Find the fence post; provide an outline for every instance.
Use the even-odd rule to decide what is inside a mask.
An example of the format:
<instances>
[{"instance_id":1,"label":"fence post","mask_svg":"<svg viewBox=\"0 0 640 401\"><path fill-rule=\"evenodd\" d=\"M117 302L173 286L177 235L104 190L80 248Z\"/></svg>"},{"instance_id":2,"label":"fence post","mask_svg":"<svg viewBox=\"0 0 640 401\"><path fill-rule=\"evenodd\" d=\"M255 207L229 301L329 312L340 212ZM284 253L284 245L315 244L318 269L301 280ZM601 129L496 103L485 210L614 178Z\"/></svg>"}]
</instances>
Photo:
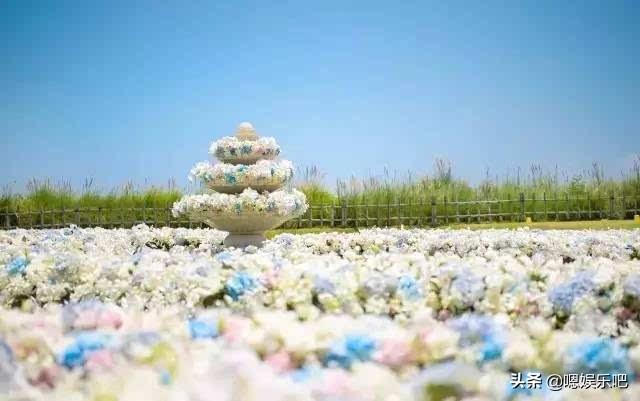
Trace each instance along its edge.
<instances>
[{"instance_id":1,"label":"fence post","mask_svg":"<svg viewBox=\"0 0 640 401\"><path fill-rule=\"evenodd\" d=\"M331 214L330 212L331 218L331 227L334 227L335 223L335 205L333 201L331 203Z\"/></svg>"},{"instance_id":2,"label":"fence post","mask_svg":"<svg viewBox=\"0 0 640 401\"><path fill-rule=\"evenodd\" d=\"M568 194L569 193L565 192L565 204L566 220L569 221L571 220L571 215L569 205L569 199Z\"/></svg>"},{"instance_id":3,"label":"fence post","mask_svg":"<svg viewBox=\"0 0 640 401\"><path fill-rule=\"evenodd\" d=\"M592 219L591 202L590 195L591 194L587 193L587 197L588 211L588 219L590 220Z\"/></svg>"},{"instance_id":4,"label":"fence post","mask_svg":"<svg viewBox=\"0 0 640 401\"><path fill-rule=\"evenodd\" d=\"M609 215L608 217L610 220L613 216L614 202L614 195L612 194L610 194L609 201Z\"/></svg>"},{"instance_id":5,"label":"fence post","mask_svg":"<svg viewBox=\"0 0 640 401\"><path fill-rule=\"evenodd\" d=\"M10 228L10 224L9 209L7 205L5 208L5 225L6 229L8 229Z\"/></svg>"},{"instance_id":6,"label":"fence post","mask_svg":"<svg viewBox=\"0 0 640 401\"><path fill-rule=\"evenodd\" d=\"M525 212L525 200L524 193L522 192L520 192L519 196L521 221L523 222L526 221Z\"/></svg>"},{"instance_id":7,"label":"fence post","mask_svg":"<svg viewBox=\"0 0 640 401\"><path fill-rule=\"evenodd\" d=\"M536 214L538 210L536 208L536 195L535 190L532 195L531 193L531 219L535 221L536 219Z\"/></svg>"},{"instance_id":8,"label":"fence post","mask_svg":"<svg viewBox=\"0 0 640 401\"><path fill-rule=\"evenodd\" d=\"M460 216L459 203L459 199L456 195L456 223L460 224Z\"/></svg>"},{"instance_id":9,"label":"fence post","mask_svg":"<svg viewBox=\"0 0 640 401\"><path fill-rule=\"evenodd\" d=\"M437 225L437 215L436 204L436 200L435 196L431 198L431 223L432 227L436 227Z\"/></svg>"},{"instance_id":10,"label":"fence post","mask_svg":"<svg viewBox=\"0 0 640 401\"><path fill-rule=\"evenodd\" d=\"M391 212L390 199L391 198L387 197L387 228L391 226L390 224L391 216Z\"/></svg>"},{"instance_id":11,"label":"fence post","mask_svg":"<svg viewBox=\"0 0 640 401\"><path fill-rule=\"evenodd\" d=\"M444 196L444 206L445 218L445 222L448 226L449 223L448 214L448 200L447 196Z\"/></svg>"},{"instance_id":12,"label":"fence post","mask_svg":"<svg viewBox=\"0 0 640 401\"><path fill-rule=\"evenodd\" d=\"M547 202L546 191L544 191L543 194L544 213L544 217L545 221L548 221L548 215Z\"/></svg>"},{"instance_id":13,"label":"fence post","mask_svg":"<svg viewBox=\"0 0 640 401\"><path fill-rule=\"evenodd\" d=\"M356 229L358 228L359 218L359 213L360 205L358 205L357 203L353 205L352 206L354 210L354 224Z\"/></svg>"},{"instance_id":14,"label":"fence post","mask_svg":"<svg viewBox=\"0 0 640 401\"><path fill-rule=\"evenodd\" d=\"M341 220L342 227L346 227L347 225L347 200L343 200L341 204Z\"/></svg>"},{"instance_id":15,"label":"fence post","mask_svg":"<svg viewBox=\"0 0 640 401\"><path fill-rule=\"evenodd\" d=\"M369 206L365 201L365 206L364 204L365 210L365 227L369 228Z\"/></svg>"}]
</instances>

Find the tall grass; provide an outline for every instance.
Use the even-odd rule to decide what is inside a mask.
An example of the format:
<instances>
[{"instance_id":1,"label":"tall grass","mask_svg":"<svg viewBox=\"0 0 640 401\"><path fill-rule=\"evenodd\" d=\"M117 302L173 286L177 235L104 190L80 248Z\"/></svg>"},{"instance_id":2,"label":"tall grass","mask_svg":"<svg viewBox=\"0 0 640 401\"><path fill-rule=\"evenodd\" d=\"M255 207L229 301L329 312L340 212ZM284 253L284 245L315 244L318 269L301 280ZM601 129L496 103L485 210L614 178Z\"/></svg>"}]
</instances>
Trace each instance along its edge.
<instances>
[{"instance_id":1,"label":"tall grass","mask_svg":"<svg viewBox=\"0 0 640 401\"><path fill-rule=\"evenodd\" d=\"M526 213L539 218L543 213L558 210L586 211L575 216L563 214L560 219L568 220L588 216L586 210L593 210L595 217L601 216L594 211L611 209L610 196L616 195L615 210L631 209L640 195L640 156L636 156L631 167L615 178L605 176L602 166L594 162L590 168L571 175L557 168L547 169L538 164L531 165L528 169L518 169L502 178L493 177L487 169L483 179L476 185L457 177L452 164L444 159L435 159L432 174L417 175L409 171L402 174L385 169L381 176L355 177L337 180L335 188L331 189L325 184L325 175L316 167L308 167L298 171L294 185L305 193L310 205L372 205L377 213L380 205L404 204L403 211L393 210L396 215L425 215L432 201L436 201L437 215L470 214L486 213L488 205L473 202L484 200L510 200L515 204L522 193L529 200L526 204ZM9 186L5 186L0 194L0 213L6 210L23 212L48 210L101 209L140 209L133 214L141 214L143 208L168 208L185 193L171 180L164 186L137 186L130 182L106 192L98 189L93 179L87 179L79 190L74 190L69 182L32 179L27 184L26 192L14 193ZM358 211L354 208L347 208L347 218L353 218ZM513 211L514 205L507 201L504 212ZM311 212L314 219L320 217L320 211L316 208ZM470 202L453 207L450 202ZM328 211L323 209L323 217L328 218ZM619 216L630 217L621 212Z\"/></svg>"},{"instance_id":2,"label":"tall grass","mask_svg":"<svg viewBox=\"0 0 640 401\"><path fill-rule=\"evenodd\" d=\"M605 176L601 165L594 162L590 168L571 175L555 167L551 170L545 170L540 164L532 164L526 172L519 168L514 173L501 179L492 177L489 170L485 171L484 178L475 186L462 179L454 177L452 163L443 159L435 159L432 175L415 176L412 172L400 174L385 169L381 177L351 178L337 181L336 192L339 203L350 205L375 205L376 213L380 205L403 204L404 213L396 210L395 214L414 215L425 214L425 206L436 201L437 215L468 214L496 213L495 204L493 211L487 210L492 205L475 201L512 200L498 206L508 208L500 212L512 212L519 205L514 205L522 195L527 199L524 212L535 217L552 215L559 210L571 212L560 214L559 220L588 218L590 210L594 212L590 217L601 216L597 211L606 211L607 216L612 208L619 217L630 217L624 211L634 207L640 194L640 155L636 157L630 169L621 173L617 179ZM347 208L348 219L355 217L356 208ZM453 208L450 202L469 202ZM613 195L616 201L611 201Z\"/></svg>"},{"instance_id":3,"label":"tall grass","mask_svg":"<svg viewBox=\"0 0 640 401\"><path fill-rule=\"evenodd\" d=\"M138 187L129 182L120 187L104 192L96 188L93 179L86 179L80 191L74 191L68 181L63 181L55 183L50 180L40 180L33 178L27 184L25 193L13 193L9 187L4 187L0 196L0 210L6 209L15 210L30 210L35 211L42 210L86 208L101 208L105 209L122 208L162 207L169 206L183 195L177 187L174 181L169 181L166 187L151 186L147 187Z\"/></svg>"}]
</instances>

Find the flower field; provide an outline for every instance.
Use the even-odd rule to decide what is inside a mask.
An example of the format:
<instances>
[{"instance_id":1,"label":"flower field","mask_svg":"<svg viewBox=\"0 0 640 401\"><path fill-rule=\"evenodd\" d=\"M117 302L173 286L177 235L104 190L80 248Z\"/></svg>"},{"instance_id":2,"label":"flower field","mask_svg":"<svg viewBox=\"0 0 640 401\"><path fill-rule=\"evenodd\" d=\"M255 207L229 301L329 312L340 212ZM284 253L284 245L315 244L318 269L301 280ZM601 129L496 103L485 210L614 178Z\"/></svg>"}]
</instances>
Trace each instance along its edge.
<instances>
[{"instance_id":1,"label":"flower field","mask_svg":"<svg viewBox=\"0 0 640 401\"><path fill-rule=\"evenodd\" d=\"M370 229L358 233L280 234L260 249L230 250L221 246L225 233L210 229L152 228L143 225L128 229L0 230L0 400L171 400L387 400L626 400L640 400L640 269L640 230L579 231ZM527 376L539 380L521 385ZM560 376L563 385L548 380ZM624 383L605 380L625 377Z\"/></svg>"}]
</instances>

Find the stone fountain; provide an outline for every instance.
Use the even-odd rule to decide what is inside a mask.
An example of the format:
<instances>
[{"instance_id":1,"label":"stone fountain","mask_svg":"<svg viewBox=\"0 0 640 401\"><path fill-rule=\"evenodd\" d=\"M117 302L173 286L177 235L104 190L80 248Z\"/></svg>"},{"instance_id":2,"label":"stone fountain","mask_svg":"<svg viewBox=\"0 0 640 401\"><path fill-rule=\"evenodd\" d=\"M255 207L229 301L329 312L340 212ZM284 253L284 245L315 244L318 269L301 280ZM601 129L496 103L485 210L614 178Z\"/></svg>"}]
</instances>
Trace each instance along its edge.
<instances>
[{"instance_id":1,"label":"stone fountain","mask_svg":"<svg viewBox=\"0 0 640 401\"><path fill-rule=\"evenodd\" d=\"M243 122L238 127L234 136L224 137L213 143L208 151L220 163L199 162L191 169L190 179L200 181L204 189L204 193L185 196L173 205L173 215L178 216L185 215L196 221L201 221L212 227L230 232L224 241L225 246L240 247L251 245L260 246L265 239L265 231L279 226L286 221L305 212L308 208L304 194L294 189L283 189L293 177L293 165L288 160L277 160L281 150L273 137L259 137L251 123Z\"/></svg>"}]
</instances>

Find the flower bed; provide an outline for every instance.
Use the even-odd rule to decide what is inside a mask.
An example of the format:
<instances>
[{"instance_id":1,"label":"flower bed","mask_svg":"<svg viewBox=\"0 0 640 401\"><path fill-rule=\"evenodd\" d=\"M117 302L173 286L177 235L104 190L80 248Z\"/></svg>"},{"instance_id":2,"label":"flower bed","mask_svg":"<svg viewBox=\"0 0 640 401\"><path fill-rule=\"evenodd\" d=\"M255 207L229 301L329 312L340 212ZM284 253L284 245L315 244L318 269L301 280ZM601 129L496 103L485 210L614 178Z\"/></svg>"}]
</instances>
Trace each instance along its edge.
<instances>
[{"instance_id":1,"label":"flower bed","mask_svg":"<svg viewBox=\"0 0 640 401\"><path fill-rule=\"evenodd\" d=\"M260 249L226 250L220 246L224 234L216 230L158 229L140 226L130 230L81 229L0 231L0 237L0 369L0 390L6 389L22 399L177 400L234 399L243 393L248 399L381 400L441 400L445 394L468 400L563 399L637 400L640 396L636 375L640 372L640 231L572 231L496 230L476 231L375 229L349 234L280 235ZM513 373L539 372L543 381L551 375L627 375L630 388L570 390L512 388Z\"/></svg>"}]
</instances>

